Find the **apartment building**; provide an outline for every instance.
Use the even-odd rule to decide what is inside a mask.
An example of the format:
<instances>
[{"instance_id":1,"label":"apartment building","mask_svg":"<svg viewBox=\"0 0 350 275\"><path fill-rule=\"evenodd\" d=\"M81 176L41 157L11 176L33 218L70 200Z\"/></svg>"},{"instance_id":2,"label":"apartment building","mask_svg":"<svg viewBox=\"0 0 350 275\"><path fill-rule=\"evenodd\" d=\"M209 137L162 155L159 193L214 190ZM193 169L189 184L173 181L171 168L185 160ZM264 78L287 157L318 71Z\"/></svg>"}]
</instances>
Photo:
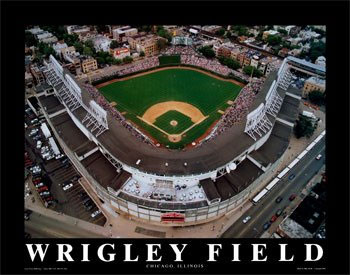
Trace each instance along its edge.
<instances>
[{"instance_id":1,"label":"apartment building","mask_svg":"<svg viewBox=\"0 0 350 275\"><path fill-rule=\"evenodd\" d=\"M88 58L82 58L81 61L81 66L83 73L87 73L93 71L98 69L96 68L98 68L96 59L95 59L91 57L86 57Z\"/></svg>"},{"instance_id":2,"label":"apartment building","mask_svg":"<svg viewBox=\"0 0 350 275\"><path fill-rule=\"evenodd\" d=\"M35 85L37 85L44 82L45 80L44 76L42 72L38 67L36 64L32 64L30 67L30 73L32 74L34 81Z\"/></svg>"},{"instance_id":3,"label":"apartment building","mask_svg":"<svg viewBox=\"0 0 350 275\"><path fill-rule=\"evenodd\" d=\"M128 56L130 56L130 50L128 49L129 48L124 47L120 48L110 49L110 54L116 59L120 59L120 60Z\"/></svg>"},{"instance_id":4,"label":"apartment building","mask_svg":"<svg viewBox=\"0 0 350 275\"><path fill-rule=\"evenodd\" d=\"M135 35L139 32L138 31L136 28L132 28L129 26L123 26L123 27L115 29L112 30L113 38L114 39L119 42L123 42L127 41L127 37Z\"/></svg>"},{"instance_id":5,"label":"apartment building","mask_svg":"<svg viewBox=\"0 0 350 275\"><path fill-rule=\"evenodd\" d=\"M308 93L312 91L317 91L324 92L326 88L326 81L323 79L322 79L315 77L310 77L305 81L303 89L303 96L307 96Z\"/></svg>"},{"instance_id":6,"label":"apartment building","mask_svg":"<svg viewBox=\"0 0 350 275\"><path fill-rule=\"evenodd\" d=\"M145 54L145 56L151 56L158 53L159 51L157 44L158 39L165 39L152 34L148 34L150 35L137 35L128 37L128 42L130 46L131 49L135 49L138 53L143 51Z\"/></svg>"}]
</instances>

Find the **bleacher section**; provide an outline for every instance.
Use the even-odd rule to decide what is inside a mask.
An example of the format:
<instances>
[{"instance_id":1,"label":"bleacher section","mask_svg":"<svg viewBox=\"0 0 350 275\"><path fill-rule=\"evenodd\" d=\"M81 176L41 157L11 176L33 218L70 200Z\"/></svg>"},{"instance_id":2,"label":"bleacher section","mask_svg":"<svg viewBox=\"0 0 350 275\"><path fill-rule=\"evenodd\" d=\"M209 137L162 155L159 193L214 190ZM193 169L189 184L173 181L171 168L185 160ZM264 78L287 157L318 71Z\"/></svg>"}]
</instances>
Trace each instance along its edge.
<instances>
[{"instance_id":1,"label":"bleacher section","mask_svg":"<svg viewBox=\"0 0 350 275\"><path fill-rule=\"evenodd\" d=\"M43 107L44 107L46 111L49 115L56 112L61 110L64 109L64 105L60 103L58 99L53 95L47 96L43 95L38 98Z\"/></svg>"},{"instance_id":2,"label":"bleacher section","mask_svg":"<svg viewBox=\"0 0 350 275\"><path fill-rule=\"evenodd\" d=\"M277 117L281 119L285 120L291 123L294 123L298 115L298 109L300 101L300 100L297 99L289 96L285 96L284 100L279 113Z\"/></svg>"},{"instance_id":3,"label":"bleacher section","mask_svg":"<svg viewBox=\"0 0 350 275\"><path fill-rule=\"evenodd\" d=\"M81 161L83 165L87 170L92 177L102 186L106 188L111 185L112 181L115 179L118 174L115 167L108 161L100 151L98 151Z\"/></svg>"},{"instance_id":4,"label":"bleacher section","mask_svg":"<svg viewBox=\"0 0 350 275\"><path fill-rule=\"evenodd\" d=\"M208 179L200 180L200 184L202 187L206 195L209 202L212 203L216 202L221 200L221 197L214 183L211 179L207 178Z\"/></svg>"},{"instance_id":5,"label":"bleacher section","mask_svg":"<svg viewBox=\"0 0 350 275\"><path fill-rule=\"evenodd\" d=\"M271 163L275 162L284 153L287 148L289 143L289 139L292 132L292 128L286 125L276 121L275 125L267 142L261 147L256 151L253 152L249 155L261 164L266 167Z\"/></svg>"}]
</instances>

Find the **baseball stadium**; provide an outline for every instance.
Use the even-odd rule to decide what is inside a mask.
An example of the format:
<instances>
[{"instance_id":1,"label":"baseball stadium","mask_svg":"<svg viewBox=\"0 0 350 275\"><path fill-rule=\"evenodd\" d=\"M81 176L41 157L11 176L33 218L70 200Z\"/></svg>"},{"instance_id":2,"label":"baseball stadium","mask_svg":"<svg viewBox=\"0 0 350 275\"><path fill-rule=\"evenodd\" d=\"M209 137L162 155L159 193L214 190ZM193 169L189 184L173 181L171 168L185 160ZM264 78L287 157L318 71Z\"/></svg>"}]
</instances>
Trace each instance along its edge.
<instances>
[{"instance_id":1,"label":"baseball stadium","mask_svg":"<svg viewBox=\"0 0 350 275\"><path fill-rule=\"evenodd\" d=\"M116 74L89 82L79 81L52 56L45 65L44 73L47 81L53 88L54 93L37 95L45 116L62 148L76 168L91 185L101 202L120 215L139 221L165 226L186 226L208 222L240 208L243 203L255 196L267 179L277 171L288 146L301 98L301 91L291 86L291 68L296 66L287 58L265 78L257 79L248 77L240 82L232 70L216 61L200 56L188 47L182 47L179 51L173 46L170 51L122 67Z\"/></svg>"}]
</instances>

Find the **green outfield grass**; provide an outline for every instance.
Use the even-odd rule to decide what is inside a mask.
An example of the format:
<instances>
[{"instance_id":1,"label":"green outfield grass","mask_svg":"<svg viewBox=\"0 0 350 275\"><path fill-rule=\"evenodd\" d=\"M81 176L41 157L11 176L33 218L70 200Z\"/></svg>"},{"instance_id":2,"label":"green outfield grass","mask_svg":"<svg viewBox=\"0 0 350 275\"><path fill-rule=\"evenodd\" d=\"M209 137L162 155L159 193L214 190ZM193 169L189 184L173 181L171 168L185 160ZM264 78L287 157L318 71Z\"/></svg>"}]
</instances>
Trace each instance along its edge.
<instances>
[{"instance_id":1,"label":"green outfield grass","mask_svg":"<svg viewBox=\"0 0 350 275\"><path fill-rule=\"evenodd\" d=\"M175 69L171 68L166 70L160 71L137 77L127 80L113 83L99 89L109 102L113 101L117 102L116 108L121 112L127 112L125 117L133 122L145 130L162 144L174 149L181 148L194 140L204 134L209 127L222 116L216 111L220 110L225 111L228 106L227 101L235 99L242 88L230 82L225 81L213 78L205 74L196 71L184 69ZM162 132L138 119L137 116L141 117L148 108L157 103L166 101L180 101L189 103L198 108L208 118L188 131L182 141L177 143L172 143L167 139ZM179 122L177 127L173 127L169 123L171 119L178 120L167 116L169 112L175 116L186 116L178 112L170 111L157 119L156 123L160 123L160 128L169 133L165 128L175 130L188 126L180 125L187 122L181 117L182 123Z\"/></svg>"}]
</instances>

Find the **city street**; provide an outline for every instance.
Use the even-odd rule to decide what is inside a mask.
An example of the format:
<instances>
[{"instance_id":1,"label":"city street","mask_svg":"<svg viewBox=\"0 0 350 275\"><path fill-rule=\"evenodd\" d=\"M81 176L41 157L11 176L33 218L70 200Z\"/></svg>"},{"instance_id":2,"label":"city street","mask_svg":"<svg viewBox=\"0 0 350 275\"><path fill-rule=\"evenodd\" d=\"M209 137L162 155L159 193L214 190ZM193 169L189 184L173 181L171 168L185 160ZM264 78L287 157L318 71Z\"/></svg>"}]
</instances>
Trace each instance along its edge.
<instances>
[{"instance_id":1,"label":"city street","mask_svg":"<svg viewBox=\"0 0 350 275\"><path fill-rule=\"evenodd\" d=\"M30 234L31 234L32 238L100 238L104 236L99 235L87 230L85 230L81 227L76 227L78 226L69 222L58 222L57 219L52 218L47 215L41 215L38 213L33 211L28 221L25 221L25 231Z\"/></svg>"},{"instance_id":2,"label":"city street","mask_svg":"<svg viewBox=\"0 0 350 275\"><path fill-rule=\"evenodd\" d=\"M299 196L302 190L313 176L321 169L325 162L325 141L324 137L304 158L285 175L282 180L278 182L276 186L256 205L251 207L246 213L225 232L223 233L221 237L226 238L257 238L261 236L264 231L263 229L263 225L270 220L272 216L276 213L278 209L285 208L285 211L291 210L291 206L294 206L298 200L298 196L294 201L290 202L289 197L293 194ZM242 221L244 217L248 216L248 215L252 217L245 225ZM280 203L276 203L275 200L279 196L284 197ZM279 223L284 219L282 214L274 223ZM315 158L318 154L322 154L321 160L316 160ZM294 179L290 180L287 178L292 174L296 175Z\"/></svg>"}]
</instances>

